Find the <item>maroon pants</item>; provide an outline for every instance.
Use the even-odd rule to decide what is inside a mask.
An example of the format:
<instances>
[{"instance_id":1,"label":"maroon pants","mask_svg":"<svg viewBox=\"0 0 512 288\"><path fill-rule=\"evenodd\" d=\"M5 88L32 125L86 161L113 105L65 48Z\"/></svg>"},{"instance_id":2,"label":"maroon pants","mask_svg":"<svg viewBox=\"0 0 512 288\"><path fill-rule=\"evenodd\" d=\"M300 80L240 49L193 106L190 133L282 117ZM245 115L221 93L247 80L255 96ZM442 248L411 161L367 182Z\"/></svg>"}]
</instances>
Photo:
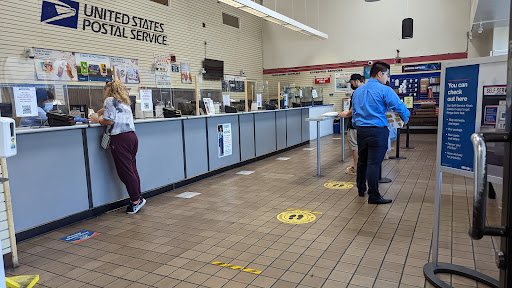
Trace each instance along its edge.
<instances>
[{"instance_id":1,"label":"maroon pants","mask_svg":"<svg viewBox=\"0 0 512 288\"><path fill-rule=\"evenodd\" d=\"M119 177L126 187L129 195L132 202L139 200L141 195L140 180L136 165L136 156L138 149L138 138L134 132L127 132L116 135L112 135L110 145L112 155L114 160L117 172Z\"/></svg>"}]
</instances>

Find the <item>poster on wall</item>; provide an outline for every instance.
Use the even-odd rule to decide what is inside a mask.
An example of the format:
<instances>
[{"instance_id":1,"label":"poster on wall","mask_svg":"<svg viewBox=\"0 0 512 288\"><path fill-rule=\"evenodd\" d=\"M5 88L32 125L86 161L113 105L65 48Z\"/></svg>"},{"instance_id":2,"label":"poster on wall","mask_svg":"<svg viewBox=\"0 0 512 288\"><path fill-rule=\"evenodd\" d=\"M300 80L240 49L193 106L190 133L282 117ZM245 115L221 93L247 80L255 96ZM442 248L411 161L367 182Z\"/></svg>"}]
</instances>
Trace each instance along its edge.
<instances>
[{"instance_id":1,"label":"poster on wall","mask_svg":"<svg viewBox=\"0 0 512 288\"><path fill-rule=\"evenodd\" d=\"M138 63L138 59L119 58L115 57L110 57L110 63L114 70L115 78L121 81L126 84L139 84L140 82L139 70Z\"/></svg>"},{"instance_id":2,"label":"poster on wall","mask_svg":"<svg viewBox=\"0 0 512 288\"><path fill-rule=\"evenodd\" d=\"M351 90L350 82L350 78L352 74L361 74L358 72L342 72L340 73L335 73L335 92L345 92L343 91Z\"/></svg>"},{"instance_id":3,"label":"poster on wall","mask_svg":"<svg viewBox=\"0 0 512 288\"><path fill-rule=\"evenodd\" d=\"M38 114L37 100L35 87L13 87L14 98L16 111L16 117L22 117L37 116Z\"/></svg>"},{"instance_id":4,"label":"poster on wall","mask_svg":"<svg viewBox=\"0 0 512 288\"><path fill-rule=\"evenodd\" d=\"M164 55L166 56L160 56L154 57L154 62L156 67L155 70L155 79L157 88L171 88L171 60L169 55Z\"/></svg>"},{"instance_id":5,"label":"poster on wall","mask_svg":"<svg viewBox=\"0 0 512 288\"><path fill-rule=\"evenodd\" d=\"M76 67L79 81L102 81L100 82L112 81L112 74L110 61L110 57L108 56L95 55L91 54L75 53L76 63Z\"/></svg>"},{"instance_id":6,"label":"poster on wall","mask_svg":"<svg viewBox=\"0 0 512 288\"><path fill-rule=\"evenodd\" d=\"M192 76L190 70L190 64L188 63L182 63L184 62L180 63L181 73L181 79L182 83L191 84L192 82Z\"/></svg>"},{"instance_id":7,"label":"poster on wall","mask_svg":"<svg viewBox=\"0 0 512 288\"><path fill-rule=\"evenodd\" d=\"M231 123L226 123L228 124L218 124L218 157L221 158L227 156L232 155L232 142L231 127Z\"/></svg>"},{"instance_id":8,"label":"poster on wall","mask_svg":"<svg viewBox=\"0 0 512 288\"><path fill-rule=\"evenodd\" d=\"M151 111L153 110L152 91L153 90L140 90L141 107L141 111Z\"/></svg>"},{"instance_id":9,"label":"poster on wall","mask_svg":"<svg viewBox=\"0 0 512 288\"><path fill-rule=\"evenodd\" d=\"M365 66L364 68L363 75L365 79L365 82L370 79L371 66Z\"/></svg>"},{"instance_id":10,"label":"poster on wall","mask_svg":"<svg viewBox=\"0 0 512 288\"><path fill-rule=\"evenodd\" d=\"M68 52L40 49L34 49L35 56L34 61L37 79L40 80L48 80L77 81L76 59L74 53Z\"/></svg>"}]
</instances>

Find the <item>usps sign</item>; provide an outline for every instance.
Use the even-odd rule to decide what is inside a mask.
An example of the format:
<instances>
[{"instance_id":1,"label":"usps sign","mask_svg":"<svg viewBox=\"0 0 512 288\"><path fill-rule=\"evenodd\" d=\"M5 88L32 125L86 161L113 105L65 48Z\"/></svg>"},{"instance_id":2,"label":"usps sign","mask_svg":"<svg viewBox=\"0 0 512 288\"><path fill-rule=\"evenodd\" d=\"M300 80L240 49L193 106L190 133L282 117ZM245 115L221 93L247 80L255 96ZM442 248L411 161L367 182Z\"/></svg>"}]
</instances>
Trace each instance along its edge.
<instances>
[{"instance_id":1,"label":"usps sign","mask_svg":"<svg viewBox=\"0 0 512 288\"><path fill-rule=\"evenodd\" d=\"M79 3L71 0L43 0L41 18L41 22L48 24L77 29L78 25L78 20L79 10L80 6Z\"/></svg>"}]
</instances>

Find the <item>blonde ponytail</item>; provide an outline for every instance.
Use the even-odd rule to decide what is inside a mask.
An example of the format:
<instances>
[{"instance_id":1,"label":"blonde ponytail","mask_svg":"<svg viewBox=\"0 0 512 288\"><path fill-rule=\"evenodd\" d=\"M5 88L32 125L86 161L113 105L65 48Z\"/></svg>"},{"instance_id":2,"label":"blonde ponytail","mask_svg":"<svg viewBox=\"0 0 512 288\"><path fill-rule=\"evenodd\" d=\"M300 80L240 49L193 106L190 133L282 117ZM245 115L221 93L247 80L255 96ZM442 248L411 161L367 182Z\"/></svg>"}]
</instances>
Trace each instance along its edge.
<instances>
[{"instance_id":1,"label":"blonde ponytail","mask_svg":"<svg viewBox=\"0 0 512 288\"><path fill-rule=\"evenodd\" d=\"M110 82L105 85L104 89L108 89L108 91L105 96L105 99L111 97L115 98L118 101L127 105L131 105L131 101L128 96L128 92L125 86L120 80L117 79Z\"/></svg>"}]
</instances>

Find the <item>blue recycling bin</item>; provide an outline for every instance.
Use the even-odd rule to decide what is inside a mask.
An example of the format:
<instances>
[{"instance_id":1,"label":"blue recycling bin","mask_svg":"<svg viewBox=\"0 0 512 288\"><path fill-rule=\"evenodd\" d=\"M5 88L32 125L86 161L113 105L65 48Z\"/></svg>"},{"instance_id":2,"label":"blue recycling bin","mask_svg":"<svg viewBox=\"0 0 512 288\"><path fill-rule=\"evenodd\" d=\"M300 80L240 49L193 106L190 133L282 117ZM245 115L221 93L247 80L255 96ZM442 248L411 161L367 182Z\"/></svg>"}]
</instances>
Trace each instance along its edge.
<instances>
[{"instance_id":1,"label":"blue recycling bin","mask_svg":"<svg viewBox=\"0 0 512 288\"><path fill-rule=\"evenodd\" d=\"M334 123L333 126L334 130L334 134L335 133L339 134L340 132L340 123Z\"/></svg>"}]
</instances>

